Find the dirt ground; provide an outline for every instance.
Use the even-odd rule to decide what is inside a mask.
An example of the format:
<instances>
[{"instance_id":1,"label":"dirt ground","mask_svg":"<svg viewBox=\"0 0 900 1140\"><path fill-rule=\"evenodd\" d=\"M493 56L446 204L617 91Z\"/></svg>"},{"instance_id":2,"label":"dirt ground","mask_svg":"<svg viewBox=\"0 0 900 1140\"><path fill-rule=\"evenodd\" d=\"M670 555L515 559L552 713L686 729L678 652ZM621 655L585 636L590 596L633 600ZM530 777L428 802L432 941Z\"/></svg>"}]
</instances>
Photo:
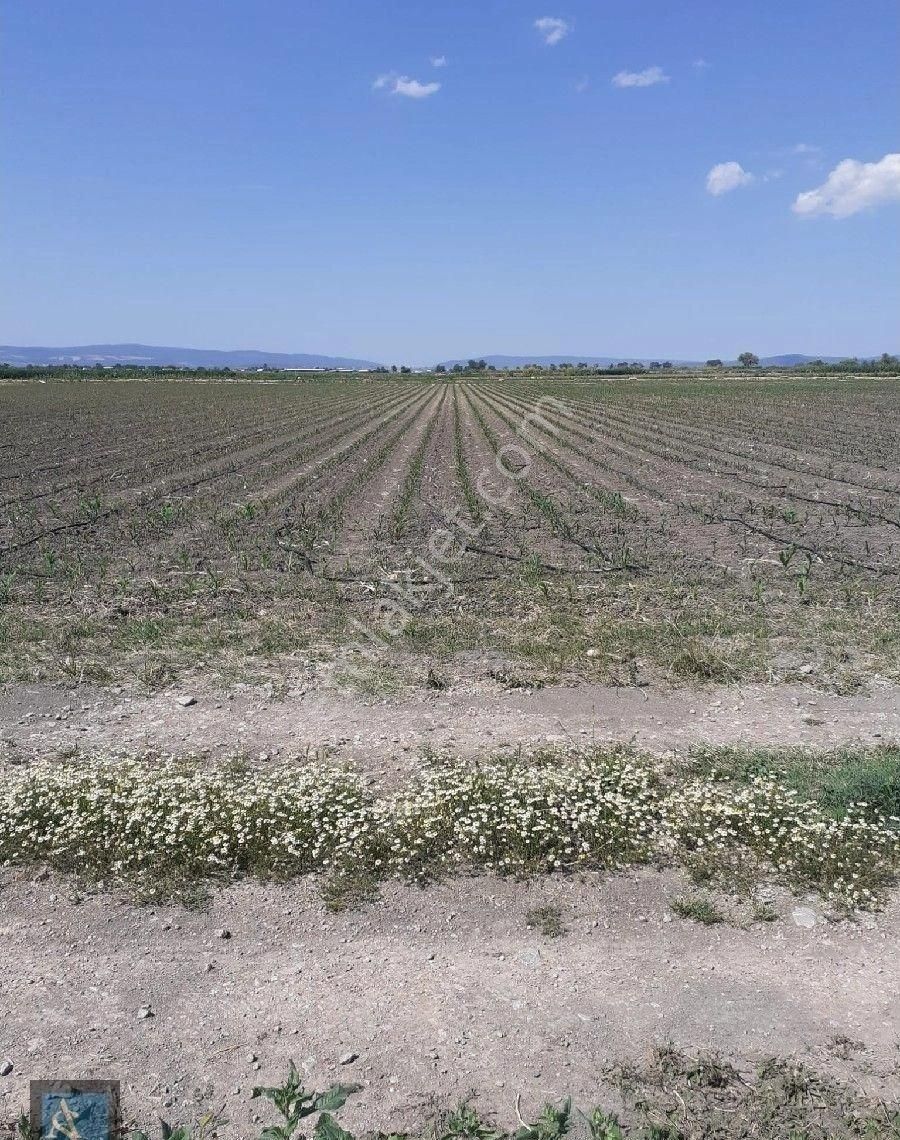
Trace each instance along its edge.
<instances>
[{"instance_id":1,"label":"dirt ground","mask_svg":"<svg viewBox=\"0 0 900 1140\"><path fill-rule=\"evenodd\" d=\"M791 913L798 900L777 898L778 921L749 928L705 927L673 916L666 903L681 885L670 875L640 874L523 884L480 878L421 889L392 885L372 907L338 916L326 913L311 883L278 887L245 884L218 895L204 911L138 906L108 895L72 902L65 881L6 876L0 886L3 969L0 975L0 1057L11 1060L14 1072L0 1081L0 1119L10 1119L26 1101L28 1079L64 1075L120 1077L126 1109L148 1126L156 1115L182 1120L222 1105L236 1136L270 1117L248 1094L255 1083L279 1083L292 1057L313 1086L353 1080L364 1086L341 1117L346 1126L403 1129L474 1091L481 1109L512 1125L517 1095L524 1115L547 1099L572 1093L578 1103L618 1103L602 1069L614 1060L642 1055L651 1043L673 1041L688 1050L721 1048L751 1080L755 1064L768 1055L794 1056L856 1084L867 1093L890 1098L900 1092L900 1015L900 904L858 923L829 924L819 912L811 929L798 926ZM568 933L550 939L525 925L529 906L558 904Z\"/></svg>"},{"instance_id":2,"label":"dirt ground","mask_svg":"<svg viewBox=\"0 0 900 1140\"><path fill-rule=\"evenodd\" d=\"M800 685L658 690L581 685L548 687L534 692L477 693L452 691L372 700L331 688L298 688L277 699L254 687L223 694L189 686L144 697L100 689L37 684L0 688L0 760L14 761L69 749L137 752L154 749L165 753L208 752L211 756L259 755L280 759L322 749L385 775L402 772L426 747L472 757L505 746L625 741L649 751L681 750L698 743L825 747L848 743L874 744L900 740L900 687L882 684L865 695L839 695Z\"/></svg>"},{"instance_id":3,"label":"dirt ground","mask_svg":"<svg viewBox=\"0 0 900 1140\"><path fill-rule=\"evenodd\" d=\"M342 1116L347 1126L402 1129L474 1091L482 1108L511 1126L519 1093L523 1114L553 1096L618 1106L602 1067L670 1039L687 1050L721 1049L748 1075L765 1055L796 1056L888 1099L900 1094L900 898L860 921L831 923L814 900L772 896L779 919L748 928L702 926L673 916L668 902L685 887L674 873L642 873L518 883L479 877L421 889L394 884L362 911L330 915L311 881L280 887L246 883L215 896L205 909L137 906L123 897L100 893L79 901L69 880L5 872L0 879L0 1060L14 1067L0 1082L0 1120L10 1120L26 1102L28 1079L63 1075L122 1077L126 1109L147 1126L159 1115L178 1120L221 1106L241 1136L266 1109L248 1098L253 1084L279 1082L292 1056L312 1085L352 1080L364 1085ZM497 694L447 692L372 701L333 689L296 690L279 699L253 688L222 695L197 687L143 697L97 689L32 684L0 691L0 776L33 757L67 750L204 752L217 757L246 753L279 759L321 749L398 780L426 747L472 756L503 746L621 740L658 752L699 742L827 745L900 740L900 689L883 686L866 695L840 696L801 686L657 691L580 686ZM559 905L566 934L551 939L526 925L529 908Z\"/></svg>"}]
</instances>

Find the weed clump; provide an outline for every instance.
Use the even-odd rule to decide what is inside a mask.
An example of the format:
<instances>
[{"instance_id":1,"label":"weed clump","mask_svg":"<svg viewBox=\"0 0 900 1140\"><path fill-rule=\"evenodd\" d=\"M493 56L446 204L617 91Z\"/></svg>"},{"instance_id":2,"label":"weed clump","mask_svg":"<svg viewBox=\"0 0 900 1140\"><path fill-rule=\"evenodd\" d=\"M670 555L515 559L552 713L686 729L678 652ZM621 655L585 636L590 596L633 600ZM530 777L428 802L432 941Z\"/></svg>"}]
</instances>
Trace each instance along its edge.
<instances>
[{"instance_id":1,"label":"weed clump","mask_svg":"<svg viewBox=\"0 0 900 1140\"><path fill-rule=\"evenodd\" d=\"M694 896L680 896L671 901L671 907L674 913L683 918L693 920L706 925L713 925L725 922L725 915L719 910L711 899L704 895L696 895Z\"/></svg>"},{"instance_id":2,"label":"weed clump","mask_svg":"<svg viewBox=\"0 0 900 1140\"><path fill-rule=\"evenodd\" d=\"M895 1140L900 1134L900 1112L897 1107L865 1096L798 1063L774 1058L761 1062L753 1080L746 1080L730 1062L713 1053L688 1056L672 1045L651 1047L645 1064L627 1063L611 1067L603 1084L615 1087L625 1107L621 1114L608 1113L604 1107L578 1108L569 1097L559 1103L546 1103L531 1121L518 1114L520 1125L511 1131L484 1117L470 1099L426 1122L412 1132L366 1133L370 1140L560 1140L567 1136L600 1140L745 1140L749 1137L781 1137L814 1140ZM334 1117L361 1086L334 1084L323 1093L307 1091L294 1062L281 1086L253 1088L253 1098L267 1098L277 1113L280 1122L263 1126L259 1140L356 1140L355 1134L344 1129ZM194 1124L162 1122L163 1140L207 1140L224 1121L210 1114ZM27 1118L22 1117L16 1134L23 1140L30 1136ZM127 1140L147 1140L146 1132L131 1131Z\"/></svg>"},{"instance_id":3,"label":"weed clump","mask_svg":"<svg viewBox=\"0 0 900 1140\"><path fill-rule=\"evenodd\" d=\"M555 938L560 937L566 933L562 912L558 906L548 904L529 909L526 915L526 923L528 927L538 930L544 937Z\"/></svg>"}]
</instances>

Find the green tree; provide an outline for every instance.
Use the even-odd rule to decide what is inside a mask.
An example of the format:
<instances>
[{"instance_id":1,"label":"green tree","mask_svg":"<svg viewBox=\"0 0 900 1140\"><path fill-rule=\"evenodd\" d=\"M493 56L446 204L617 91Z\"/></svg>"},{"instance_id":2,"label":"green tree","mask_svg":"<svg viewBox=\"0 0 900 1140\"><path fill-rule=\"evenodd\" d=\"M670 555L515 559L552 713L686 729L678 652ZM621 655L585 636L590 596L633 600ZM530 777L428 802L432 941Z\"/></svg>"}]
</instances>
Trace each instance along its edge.
<instances>
[{"instance_id":1,"label":"green tree","mask_svg":"<svg viewBox=\"0 0 900 1140\"><path fill-rule=\"evenodd\" d=\"M757 355L751 352L743 352L737 357L738 361L744 368L748 368L756 366L759 364L759 359Z\"/></svg>"}]
</instances>

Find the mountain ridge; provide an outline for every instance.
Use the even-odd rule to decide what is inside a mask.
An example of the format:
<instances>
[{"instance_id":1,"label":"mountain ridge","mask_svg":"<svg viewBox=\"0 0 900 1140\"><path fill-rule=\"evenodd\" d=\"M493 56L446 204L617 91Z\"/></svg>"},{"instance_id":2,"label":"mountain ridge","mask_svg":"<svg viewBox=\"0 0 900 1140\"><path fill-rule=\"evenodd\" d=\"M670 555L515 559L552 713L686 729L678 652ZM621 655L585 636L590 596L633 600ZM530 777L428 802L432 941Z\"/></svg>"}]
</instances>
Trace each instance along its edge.
<instances>
[{"instance_id":1,"label":"mountain ridge","mask_svg":"<svg viewBox=\"0 0 900 1140\"><path fill-rule=\"evenodd\" d=\"M259 368L266 364L279 368L337 368L358 369L378 367L378 362L347 357L338 357L319 354L266 352L259 350L239 350L202 349L123 343L56 347L0 345L0 361L17 365L71 364L76 365L105 364L121 364L139 366L222 367L243 368Z\"/></svg>"},{"instance_id":2,"label":"mountain ridge","mask_svg":"<svg viewBox=\"0 0 900 1140\"><path fill-rule=\"evenodd\" d=\"M0 362L16 366L39 365L61 365L88 366L97 364L160 367L260 369L267 365L279 369L329 369L362 370L383 367L379 361L321 354L268 352L254 349L205 349L147 345L136 343L108 343L61 347L0 345ZM500 369L585 363L592 366L607 367L625 361L647 365L667 358L579 355L515 355L494 354L475 358ZM849 357L827 356L821 357L804 354L779 354L760 358L762 366L789 366L821 360L826 363L835 363ZM699 366L705 361L670 358L675 366ZM468 357L439 361L446 369L458 364L466 365ZM725 360L730 365L738 362Z\"/></svg>"}]
</instances>

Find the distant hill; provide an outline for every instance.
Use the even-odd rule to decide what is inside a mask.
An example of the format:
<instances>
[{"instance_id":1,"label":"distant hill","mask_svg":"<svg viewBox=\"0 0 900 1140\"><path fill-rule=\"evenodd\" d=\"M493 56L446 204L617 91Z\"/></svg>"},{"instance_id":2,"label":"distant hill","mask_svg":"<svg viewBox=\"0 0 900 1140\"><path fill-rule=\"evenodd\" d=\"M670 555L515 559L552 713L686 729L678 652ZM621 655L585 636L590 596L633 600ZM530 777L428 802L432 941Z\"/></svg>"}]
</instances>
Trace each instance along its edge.
<instances>
[{"instance_id":1,"label":"distant hill","mask_svg":"<svg viewBox=\"0 0 900 1140\"><path fill-rule=\"evenodd\" d=\"M800 354L784 354L775 356L763 357L759 360L762 366L791 366L821 361L825 363L837 363L848 358L847 357L825 356L820 357Z\"/></svg>"},{"instance_id":2,"label":"distant hill","mask_svg":"<svg viewBox=\"0 0 900 1140\"><path fill-rule=\"evenodd\" d=\"M365 369L377 367L377 362L357 359L309 354L264 352L256 350L223 350L152 346L137 344L99 344L67 347L40 347L0 346L0 362L18 365L44 365L61 364L84 365L101 364L105 365L166 366L256 369L266 364L278 368L312 368Z\"/></svg>"},{"instance_id":3,"label":"distant hill","mask_svg":"<svg viewBox=\"0 0 900 1140\"><path fill-rule=\"evenodd\" d=\"M376 361L313 354L268 352L256 350L228 350L151 346L139 344L96 344L64 347L14 346L0 345L0 362L19 366L34 365L108 365L200 367L213 368L257 369L267 365L274 368L372 369L380 366ZM645 357L569 355L529 356L490 355L478 358L499 369L512 369L533 365L542 366L586 363L594 366L607 367L623 361L648 364L653 360L664 361L666 357ZM762 366L792 366L820 359L828 363L838 362L846 357L817 357L800 354L784 354L760 358ZM670 358L674 365L695 366L704 362ZM441 361L445 368L468 363L466 358Z\"/></svg>"}]
</instances>

